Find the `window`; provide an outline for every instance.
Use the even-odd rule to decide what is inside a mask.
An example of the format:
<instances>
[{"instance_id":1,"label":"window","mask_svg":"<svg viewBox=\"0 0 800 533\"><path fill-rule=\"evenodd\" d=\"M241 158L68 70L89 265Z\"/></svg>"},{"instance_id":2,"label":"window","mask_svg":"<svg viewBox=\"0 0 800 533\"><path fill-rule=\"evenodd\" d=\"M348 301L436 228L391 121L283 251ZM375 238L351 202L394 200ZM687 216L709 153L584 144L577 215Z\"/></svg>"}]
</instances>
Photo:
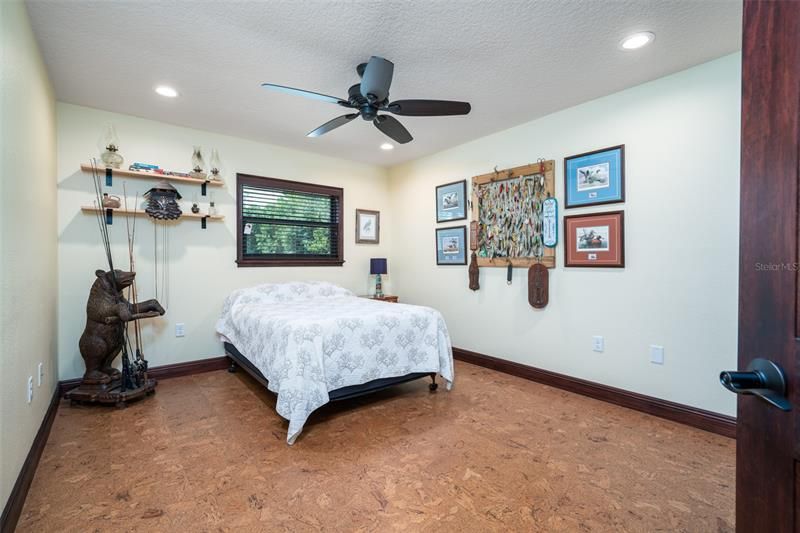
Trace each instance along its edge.
<instances>
[{"instance_id":1,"label":"window","mask_svg":"<svg viewBox=\"0 0 800 533\"><path fill-rule=\"evenodd\" d=\"M237 174L237 262L239 267L252 266L341 266L343 262L342 214L343 190L339 188L247 175Z\"/></svg>"}]
</instances>

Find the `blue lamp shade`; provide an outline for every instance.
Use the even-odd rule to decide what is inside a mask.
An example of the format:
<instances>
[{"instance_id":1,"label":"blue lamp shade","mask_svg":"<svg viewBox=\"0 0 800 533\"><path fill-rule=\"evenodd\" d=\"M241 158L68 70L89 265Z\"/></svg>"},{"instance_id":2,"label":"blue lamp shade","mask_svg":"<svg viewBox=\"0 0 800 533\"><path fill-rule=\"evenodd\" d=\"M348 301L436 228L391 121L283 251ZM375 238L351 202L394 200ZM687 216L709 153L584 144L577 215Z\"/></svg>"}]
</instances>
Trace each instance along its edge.
<instances>
[{"instance_id":1,"label":"blue lamp shade","mask_svg":"<svg viewBox=\"0 0 800 533\"><path fill-rule=\"evenodd\" d=\"M374 275L379 274L387 274L387 258L370 258L370 274Z\"/></svg>"}]
</instances>

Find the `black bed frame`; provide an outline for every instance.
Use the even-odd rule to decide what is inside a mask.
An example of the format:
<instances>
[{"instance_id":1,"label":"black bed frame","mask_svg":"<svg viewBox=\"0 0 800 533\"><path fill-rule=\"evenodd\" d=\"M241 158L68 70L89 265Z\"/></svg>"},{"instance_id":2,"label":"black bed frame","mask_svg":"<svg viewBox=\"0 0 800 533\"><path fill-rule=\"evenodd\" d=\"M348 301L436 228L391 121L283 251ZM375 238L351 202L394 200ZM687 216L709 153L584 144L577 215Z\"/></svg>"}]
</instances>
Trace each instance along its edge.
<instances>
[{"instance_id":1,"label":"black bed frame","mask_svg":"<svg viewBox=\"0 0 800 533\"><path fill-rule=\"evenodd\" d=\"M363 384L349 386L329 391L329 401L343 400L368 394L396 385L426 377L430 377L432 381L428 389L433 392L437 390L436 373L412 373L403 376L377 379ZM269 382L258 369L232 344L224 342L227 357L232 361L228 371L234 373L239 366L266 388Z\"/></svg>"}]
</instances>

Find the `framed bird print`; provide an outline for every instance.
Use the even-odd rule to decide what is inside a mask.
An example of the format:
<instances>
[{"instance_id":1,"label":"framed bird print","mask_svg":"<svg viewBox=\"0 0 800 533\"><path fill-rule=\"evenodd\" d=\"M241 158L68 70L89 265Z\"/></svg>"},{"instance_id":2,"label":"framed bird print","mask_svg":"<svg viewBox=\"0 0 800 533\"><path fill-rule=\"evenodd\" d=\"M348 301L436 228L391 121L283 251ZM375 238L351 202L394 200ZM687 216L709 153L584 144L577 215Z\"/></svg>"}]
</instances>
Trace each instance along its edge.
<instances>
[{"instance_id":1,"label":"framed bird print","mask_svg":"<svg viewBox=\"0 0 800 533\"><path fill-rule=\"evenodd\" d=\"M363 244L379 244L380 238L380 212L376 211L361 209L356 209L356 243Z\"/></svg>"},{"instance_id":2,"label":"framed bird print","mask_svg":"<svg viewBox=\"0 0 800 533\"><path fill-rule=\"evenodd\" d=\"M568 216L564 216L565 267L603 267L624 268L624 211L619 211Z\"/></svg>"},{"instance_id":3,"label":"framed bird print","mask_svg":"<svg viewBox=\"0 0 800 533\"><path fill-rule=\"evenodd\" d=\"M437 265L466 265L467 262L466 257L467 241L466 226L456 226L436 229L436 251Z\"/></svg>"},{"instance_id":4,"label":"framed bird print","mask_svg":"<svg viewBox=\"0 0 800 533\"><path fill-rule=\"evenodd\" d=\"M624 144L612 147L567 157L564 161L565 183L565 209L624 202L625 196L625 188L624 184L625 172Z\"/></svg>"},{"instance_id":5,"label":"framed bird print","mask_svg":"<svg viewBox=\"0 0 800 533\"><path fill-rule=\"evenodd\" d=\"M436 211L437 223L451 221L466 219L467 215L466 180L441 185L436 187Z\"/></svg>"}]
</instances>

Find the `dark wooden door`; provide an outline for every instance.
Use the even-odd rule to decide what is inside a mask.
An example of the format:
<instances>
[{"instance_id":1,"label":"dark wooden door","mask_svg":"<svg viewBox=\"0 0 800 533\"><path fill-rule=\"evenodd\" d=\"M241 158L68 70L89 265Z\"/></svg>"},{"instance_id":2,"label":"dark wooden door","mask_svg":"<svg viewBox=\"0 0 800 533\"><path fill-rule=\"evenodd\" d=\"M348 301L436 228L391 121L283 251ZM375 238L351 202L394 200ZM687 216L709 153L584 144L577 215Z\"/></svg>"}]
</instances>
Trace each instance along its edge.
<instances>
[{"instance_id":1,"label":"dark wooden door","mask_svg":"<svg viewBox=\"0 0 800 533\"><path fill-rule=\"evenodd\" d=\"M739 336L738 359L739 369L743 371L754 358L765 358L777 363L785 372L791 411L783 411L752 395L738 395L736 507L737 532L800 532L800 515L797 511L800 482L799 424L800 406L798 371L798 337L800 329L798 286L798 202L800 107L800 0L767 1L745 0L743 26L740 248Z\"/></svg>"}]
</instances>

